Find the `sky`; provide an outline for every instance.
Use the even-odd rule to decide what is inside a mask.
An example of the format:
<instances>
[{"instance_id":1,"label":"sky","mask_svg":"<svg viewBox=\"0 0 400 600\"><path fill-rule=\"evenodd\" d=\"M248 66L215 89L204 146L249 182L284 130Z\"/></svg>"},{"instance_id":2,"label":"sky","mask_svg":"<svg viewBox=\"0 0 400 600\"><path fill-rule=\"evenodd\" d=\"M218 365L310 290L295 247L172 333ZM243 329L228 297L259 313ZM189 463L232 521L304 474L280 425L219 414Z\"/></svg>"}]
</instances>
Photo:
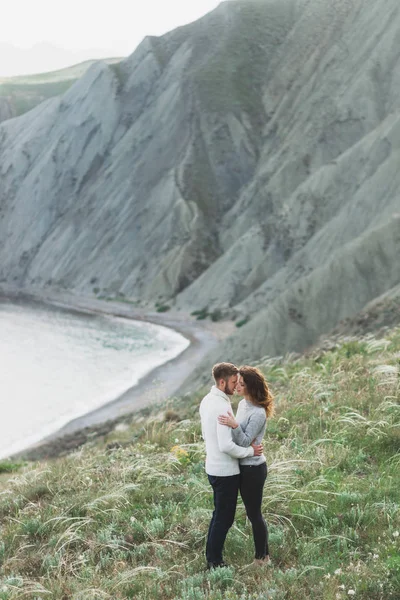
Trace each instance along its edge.
<instances>
[{"instance_id":1,"label":"sky","mask_svg":"<svg viewBox=\"0 0 400 600\"><path fill-rule=\"evenodd\" d=\"M5 76L31 73L59 68L90 58L121 56L129 56L146 35L161 35L179 26L195 20L215 8L220 2L215 0L115 0L101 2L97 0L13 0L2 5L0 25L0 76ZM51 49L48 44L56 47Z\"/></svg>"}]
</instances>

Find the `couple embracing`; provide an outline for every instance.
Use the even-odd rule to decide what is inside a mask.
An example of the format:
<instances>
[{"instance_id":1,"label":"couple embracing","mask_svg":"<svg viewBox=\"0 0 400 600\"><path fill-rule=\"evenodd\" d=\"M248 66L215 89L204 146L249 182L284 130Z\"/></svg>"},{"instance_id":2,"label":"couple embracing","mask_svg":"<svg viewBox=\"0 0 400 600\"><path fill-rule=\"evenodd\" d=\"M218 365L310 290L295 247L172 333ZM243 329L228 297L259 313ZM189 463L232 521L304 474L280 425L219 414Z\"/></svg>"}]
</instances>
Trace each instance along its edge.
<instances>
[{"instance_id":1,"label":"couple embracing","mask_svg":"<svg viewBox=\"0 0 400 600\"><path fill-rule=\"evenodd\" d=\"M273 414L273 398L263 375L257 368L246 366L238 368L230 363L219 363L213 366L212 372L215 384L201 402L200 411L202 434L206 444L206 473L213 489L214 501L214 512L210 523L206 547L206 556L208 568L226 566L222 556L225 539L229 529L233 524L239 490L246 510L246 514L252 525L255 550L255 562L261 565L269 562L268 538L268 530L261 511L263 489L267 475L267 467L262 444L267 418ZM238 406L236 418L232 414L230 398L235 391L243 397Z\"/></svg>"}]
</instances>

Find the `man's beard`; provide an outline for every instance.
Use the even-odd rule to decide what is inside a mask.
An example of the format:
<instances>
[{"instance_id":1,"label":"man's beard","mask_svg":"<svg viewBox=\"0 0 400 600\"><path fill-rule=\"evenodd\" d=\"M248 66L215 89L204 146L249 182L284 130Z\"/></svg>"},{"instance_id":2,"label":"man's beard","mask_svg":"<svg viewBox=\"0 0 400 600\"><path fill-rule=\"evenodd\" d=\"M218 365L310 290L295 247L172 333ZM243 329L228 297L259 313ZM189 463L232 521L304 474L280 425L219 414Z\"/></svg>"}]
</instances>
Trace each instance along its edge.
<instances>
[{"instance_id":1,"label":"man's beard","mask_svg":"<svg viewBox=\"0 0 400 600\"><path fill-rule=\"evenodd\" d=\"M236 385L232 384L229 384L227 381L225 389L225 393L228 395L233 395L233 394L235 390Z\"/></svg>"}]
</instances>

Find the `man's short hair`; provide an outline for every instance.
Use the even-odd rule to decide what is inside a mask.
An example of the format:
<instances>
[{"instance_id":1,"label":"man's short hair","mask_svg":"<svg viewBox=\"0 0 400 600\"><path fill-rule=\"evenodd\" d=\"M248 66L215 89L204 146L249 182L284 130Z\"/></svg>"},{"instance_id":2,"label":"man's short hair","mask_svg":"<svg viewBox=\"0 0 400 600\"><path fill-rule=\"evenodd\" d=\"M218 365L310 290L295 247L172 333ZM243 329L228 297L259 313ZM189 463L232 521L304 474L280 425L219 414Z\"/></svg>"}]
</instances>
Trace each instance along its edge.
<instances>
[{"instance_id":1,"label":"man's short hair","mask_svg":"<svg viewBox=\"0 0 400 600\"><path fill-rule=\"evenodd\" d=\"M223 363L218 363L213 366L212 373L214 379L216 383L221 379L226 380L233 375L237 375L239 371L237 367L233 363L221 362Z\"/></svg>"}]
</instances>

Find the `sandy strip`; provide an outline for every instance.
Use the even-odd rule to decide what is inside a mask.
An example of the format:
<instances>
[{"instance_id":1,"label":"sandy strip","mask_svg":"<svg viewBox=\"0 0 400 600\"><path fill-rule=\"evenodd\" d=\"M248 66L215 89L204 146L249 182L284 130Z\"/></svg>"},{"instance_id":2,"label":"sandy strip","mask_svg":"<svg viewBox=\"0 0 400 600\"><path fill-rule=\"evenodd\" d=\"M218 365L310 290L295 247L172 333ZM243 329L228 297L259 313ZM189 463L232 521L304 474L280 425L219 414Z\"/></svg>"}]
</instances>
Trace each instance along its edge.
<instances>
[{"instance_id":1,"label":"sandy strip","mask_svg":"<svg viewBox=\"0 0 400 600\"><path fill-rule=\"evenodd\" d=\"M109 421L117 421L122 417L154 403L159 403L176 394L181 386L204 356L232 331L233 324L228 322L214 323L207 321L198 321L186 313L169 311L165 313L152 312L143 308L137 308L127 303L79 297L64 293L47 295L43 294L3 291L0 295L0 301L29 305L35 304L47 309L65 310L82 314L104 314L153 323L174 329L192 342L180 355L156 368L140 379L136 385L129 389L121 396L101 407L71 421L33 447L38 448L67 438L80 440L82 436L76 434L87 428L97 429L97 426ZM29 452L24 451L18 454L29 456ZM48 455L57 455L52 452Z\"/></svg>"}]
</instances>

